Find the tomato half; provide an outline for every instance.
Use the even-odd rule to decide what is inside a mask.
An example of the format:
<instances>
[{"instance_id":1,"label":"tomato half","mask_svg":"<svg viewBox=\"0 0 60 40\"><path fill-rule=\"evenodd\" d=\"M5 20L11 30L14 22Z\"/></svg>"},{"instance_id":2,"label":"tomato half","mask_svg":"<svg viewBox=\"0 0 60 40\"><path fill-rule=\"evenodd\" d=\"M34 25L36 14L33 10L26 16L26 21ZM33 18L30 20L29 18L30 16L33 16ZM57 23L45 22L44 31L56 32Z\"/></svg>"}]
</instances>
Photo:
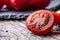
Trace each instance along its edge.
<instances>
[{"instance_id":1,"label":"tomato half","mask_svg":"<svg viewBox=\"0 0 60 40\"><path fill-rule=\"evenodd\" d=\"M11 5L10 0L4 0L4 4L6 5L8 9L13 9L13 7Z\"/></svg>"},{"instance_id":2,"label":"tomato half","mask_svg":"<svg viewBox=\"0 0 60 40\"><path fill-rule=\"evenodd\" d=\"M10 0L11 4L12 5L14 9L19 10L23 10L28 8L30 3L29 2L31 1L27 0Z\"/></svg>"},{"instance_id":3,"label":"tomato half","mask_svg":"<svg viewBox=\"0 0 60 40\"><path fill-rule=\"evenodd\" d=\"M55 23L59 25L60 25L60 14L55 12L53 12L54 16Z\"/></svg>"},{"instance_id":4,"label":"tomato half","mask_svg":"<svg viewBox=\"0 0 60 40\"><path fill-rule=\"evenodd\" d=\"M31 14L26 20L26 26L32 33L36 34L41 35L49 33L52 29L53 28L54 18L53 13L47 10L41 10L37 11Z\"/></svg>"},{"instance_id":5,"label":"tomato half","mask_svg":"<svg viewBox=\"0 0 60 40\"><path fill-rule=\"evenodd\" d=\"M0 9L1 9L4 3L3 0L0 0Z\"/></svg>"}]
</instances>

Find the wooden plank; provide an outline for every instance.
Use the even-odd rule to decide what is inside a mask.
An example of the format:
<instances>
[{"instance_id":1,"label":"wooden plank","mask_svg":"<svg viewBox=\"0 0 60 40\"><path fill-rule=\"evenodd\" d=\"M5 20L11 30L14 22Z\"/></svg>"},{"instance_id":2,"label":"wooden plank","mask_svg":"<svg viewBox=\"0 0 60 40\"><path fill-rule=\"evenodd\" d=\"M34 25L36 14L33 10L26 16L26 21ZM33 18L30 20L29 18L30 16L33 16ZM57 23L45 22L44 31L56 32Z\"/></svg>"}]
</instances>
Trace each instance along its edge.
<instances>
[{"instance_id":1,"label":"wooden plank","mask_svg":"<svg viewBox=\"0 0 60 40\"><path fill-rule=\"evenodd\" d=\"M59 32L55 33L52 31L51 33L44 36L45 35L38 35L40 36L32 34L26 27L25 25L25 21L0 21L0 40L60 40L60 34L57 33Z\"/></svg>"}]
</instances>

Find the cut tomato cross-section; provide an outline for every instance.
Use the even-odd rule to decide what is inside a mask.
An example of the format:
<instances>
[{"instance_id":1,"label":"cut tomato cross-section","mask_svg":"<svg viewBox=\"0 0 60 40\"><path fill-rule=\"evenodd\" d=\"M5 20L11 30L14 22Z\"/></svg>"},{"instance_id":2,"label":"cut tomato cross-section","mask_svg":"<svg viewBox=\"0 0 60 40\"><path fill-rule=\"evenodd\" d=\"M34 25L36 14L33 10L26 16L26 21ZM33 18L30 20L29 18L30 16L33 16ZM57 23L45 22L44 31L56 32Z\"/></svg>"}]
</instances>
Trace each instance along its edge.
<instances>
[{"instance_id":1,"label":"cut tomato cross-section","mask_svg":"<svg viewBox=\"0 0 60 40\"><path fill-rule=\"evenodd\" d=\"M52 12L47 10L41 10L37 11L31 14L26 20L26 25L29 30L33 33L38 34L40 35L41 33L41 35L46 34L50 32L52 30L54 21L54 17Z\"/></svg>"}]
</instances>

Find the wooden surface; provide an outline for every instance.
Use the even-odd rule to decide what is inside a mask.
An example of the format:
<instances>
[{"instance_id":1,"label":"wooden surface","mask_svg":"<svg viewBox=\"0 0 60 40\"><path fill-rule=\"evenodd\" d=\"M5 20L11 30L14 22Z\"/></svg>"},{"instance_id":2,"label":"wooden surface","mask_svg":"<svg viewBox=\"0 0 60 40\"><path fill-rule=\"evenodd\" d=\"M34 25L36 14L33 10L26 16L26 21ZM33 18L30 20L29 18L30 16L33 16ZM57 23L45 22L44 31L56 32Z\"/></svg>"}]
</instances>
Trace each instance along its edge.
<instances>
[{"instance_id":1,"label":"wooden surface","mask_svg":"<svg viewBox=\"0 0 60 40\"><path fill-rule=\"evenodd\" d=\"M55 25L53 29L49 34L45 35L35 35L33 34L29 31L27 29L25 25L25 21L16 21L18 20L14 21L10 21L12 20L6 21L8 20L2 21L0 19L0 40L60 40L60 30L59 32L60 28L57 27L57 29Z\"/></svg>"}]
</instances>

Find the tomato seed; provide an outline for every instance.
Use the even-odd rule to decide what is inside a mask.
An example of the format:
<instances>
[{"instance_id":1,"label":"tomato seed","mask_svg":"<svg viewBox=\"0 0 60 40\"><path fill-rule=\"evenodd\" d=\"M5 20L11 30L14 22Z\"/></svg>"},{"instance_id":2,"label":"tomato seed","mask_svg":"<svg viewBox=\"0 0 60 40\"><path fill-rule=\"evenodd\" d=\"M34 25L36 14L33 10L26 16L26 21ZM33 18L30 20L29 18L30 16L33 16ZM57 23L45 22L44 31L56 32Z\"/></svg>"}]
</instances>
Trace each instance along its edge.
<instances>
[{"instance_id":1,"label":"tomato seed","mask_svg":"<svg viewBox=\"0 0 60 40\"><path fill-rule=\"evenodd\" d=\"M48 24L50 17L48 14L45 16L45 20L44 23L39 27L43 27Z\"/></svg>"},{"instance_id":2,"label":"tomato seed","mask_svg":"<svg viewBox=\"0 0 60 40\"><path fill-rule=\"evenodd\" d=\"M30 23L29 25L33 27L31 28L35 28L35 26L33 26L37 24L33 24L34 19L40 15L38 14L36 14L31 18Z\"/></svg>"}]
</instances>

